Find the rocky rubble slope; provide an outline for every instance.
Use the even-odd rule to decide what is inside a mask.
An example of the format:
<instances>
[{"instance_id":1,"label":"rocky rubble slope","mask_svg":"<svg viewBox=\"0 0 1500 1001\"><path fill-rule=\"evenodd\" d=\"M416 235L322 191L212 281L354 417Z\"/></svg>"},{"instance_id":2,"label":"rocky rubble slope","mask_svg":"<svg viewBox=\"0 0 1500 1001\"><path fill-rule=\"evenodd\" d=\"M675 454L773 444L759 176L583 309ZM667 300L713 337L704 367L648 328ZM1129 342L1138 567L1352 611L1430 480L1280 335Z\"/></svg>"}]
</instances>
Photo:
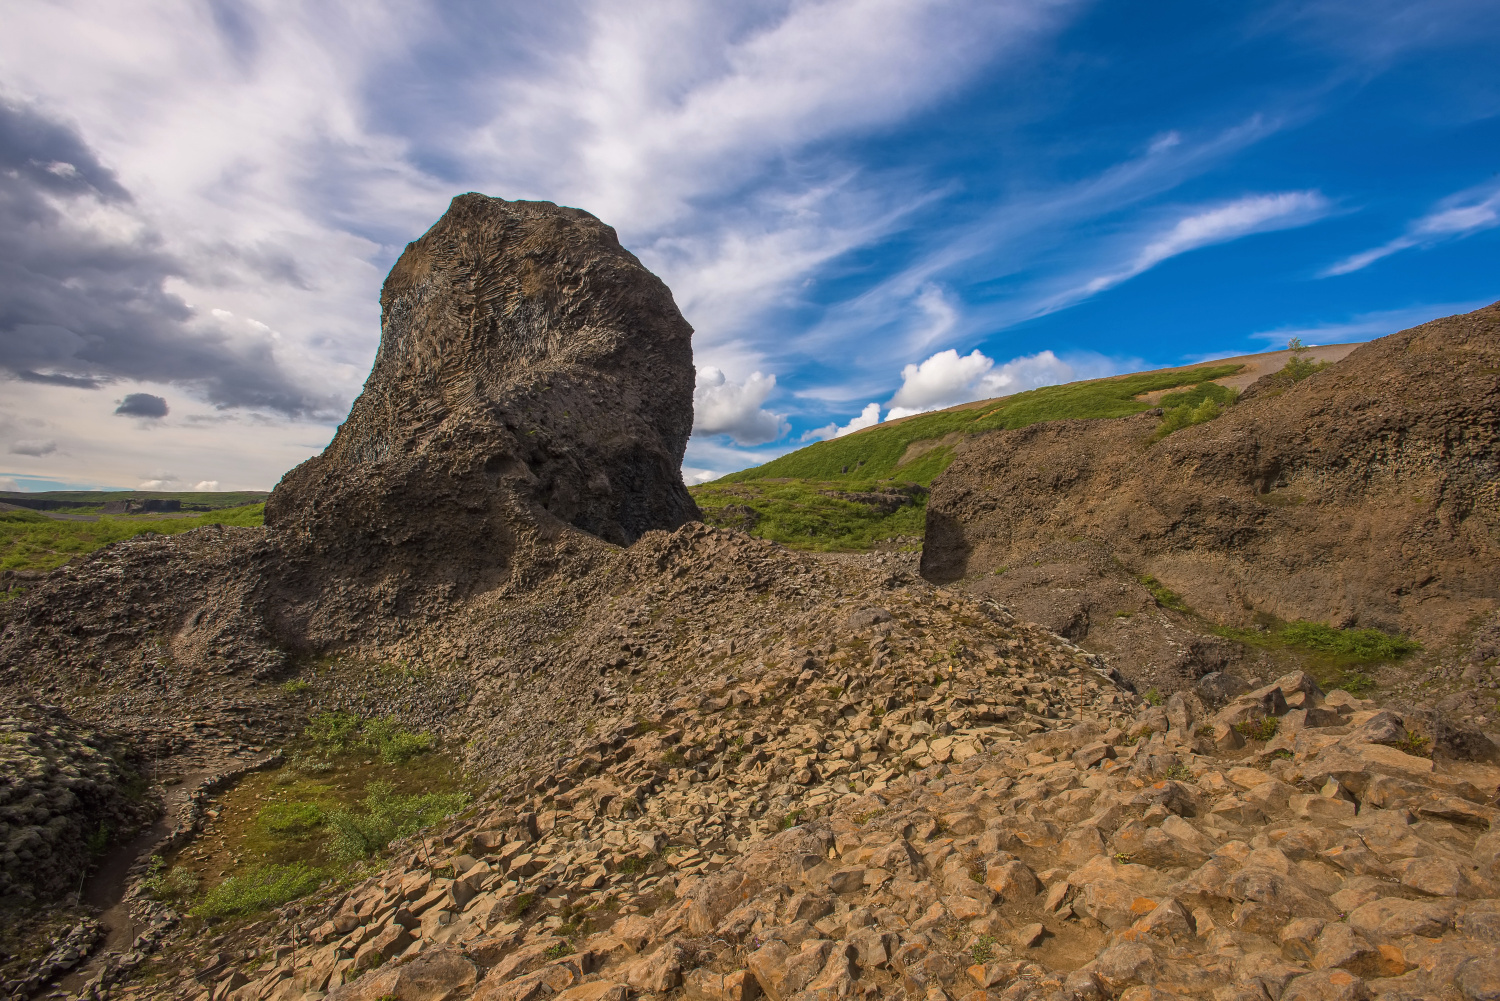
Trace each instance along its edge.
<instances>
[{"instance_id":1,"label":"rocky rubble slope","mask_svg":"<svg viewBox=\"0 0 1500 1001\"><path fill-rule=\"evenodd\" d=\"M1267 375L1215 420L1156 438L1159 420L1148 413L1114 420L1060 421L989 433L959 444L955 461L932 485L922 570L929 579L967 583L1111 658L1128 676L1165 689L1179 686L1237 656L1192 619L1157 606L1162 584L1209 624L1249 628L1270 621L1304 620L1406 633L1452 663L1461 663L1471 630L1500 607L1500 303L1465 315L1447 317L1364 344L1334 365L1291 385Z\"/></svg>"},{"instance_id":2,"label":"rocky rubble slope","mask_svg":"<svg viewBox=\"0 0 1500 1001\"><path fill-rule=\"evenodd\" d=\"M795 663L750 678L689 680L659 717L617 720L577 739L555 762L525 771L445 830L399 847L390 867L359 885L287 908L276 920L168 955L166 966L184 974L110 995L275 1001L324 996L342 1001L674 997L737 1001L862 997L1108 999L1494 998L1500 990L1500 831L1500 767L1421 755L1424 743L1393 713L1295 674L1217 707L1181 693L1159 708L1117 689L1080 650L987 604L941 593L847 612L848 629L869 638L923 629L938 609L984 638L969 657L938 669L916 656L866 676Z\"/></svg>"}]
</instances>

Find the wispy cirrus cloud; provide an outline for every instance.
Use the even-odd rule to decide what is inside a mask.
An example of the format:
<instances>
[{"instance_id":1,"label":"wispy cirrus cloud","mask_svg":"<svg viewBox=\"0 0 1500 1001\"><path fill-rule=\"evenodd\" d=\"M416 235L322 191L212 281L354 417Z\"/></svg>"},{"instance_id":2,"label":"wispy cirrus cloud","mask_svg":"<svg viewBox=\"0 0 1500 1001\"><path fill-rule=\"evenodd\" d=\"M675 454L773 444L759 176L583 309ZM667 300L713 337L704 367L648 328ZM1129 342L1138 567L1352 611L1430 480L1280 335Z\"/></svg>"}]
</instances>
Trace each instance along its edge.
<instances>
[{"instance_id":1,"label":"wispy cirrus cloud","mask_svg":"<svg viewBox=\"0 0 1500 1001\"><path fill-rule=\"evenodd\" d=\"M1490 183L1456 193L1440 201L1432 210L1410 223L1403 234L1381 245L1344 258L1321 273L1320 277L1338 276L1361 270L1382 259L1405 250L1415 248L1425 249L1450 240L1463 238L1500 225L1500 184Z\"/></svg>"},{"instance_id":2,"label":"wispy cirrus cloud","mask_svg":"<svg viewBox=\"0 0 1500 1001\"><path fill-rule=\"evenodd\" d=\"M1254 234L1309 225L1331 212L1331 202L1319 191L1293 191L1267 194L1248 195L1223 204L1197 208L1178 218L1163 230L1146 238L1121 266L1096 276L1079 286L1063 293L1048 304L1048 310L1069 305L1118 285L1145 272L1171 258L1205 247L1237 240Z\"/></svg>"}]
</instances>

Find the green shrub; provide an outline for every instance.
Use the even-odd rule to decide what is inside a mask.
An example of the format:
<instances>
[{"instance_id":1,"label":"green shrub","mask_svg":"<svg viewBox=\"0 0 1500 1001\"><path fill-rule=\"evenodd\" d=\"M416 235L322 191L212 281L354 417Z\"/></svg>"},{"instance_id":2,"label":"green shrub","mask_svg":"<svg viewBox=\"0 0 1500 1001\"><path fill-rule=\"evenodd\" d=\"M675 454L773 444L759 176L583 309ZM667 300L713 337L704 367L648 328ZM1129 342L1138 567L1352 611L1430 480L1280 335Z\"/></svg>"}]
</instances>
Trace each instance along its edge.
<instances>
[{"instance_id":1,"label":"green shrub","mask_svg":"<svg viewBox=\"0 0 1500 1001\"><path fill-rule=\"evenodd\" d=\"M331 833L327 851L335 860L346 863L356 861L383 850L393 841L414 833L463 808L469 800L465 793L431 793L408 796L398 796L388 782L370 782L362 812L341 809L329 812L325 818Z\"/></svg>"},{"instance_id":2,"label":"green shrub","mask_svg":"<svg viewBox=\"0 0 1500 1001\"><path fill-rule=\"evenodd\" d=\"M377 750L383 760L390 764L404 764L412 758L430 752L435 741L430 733L415 733L399 728L392 716L383 719L366 721L364 728L365 743Z\"/></svg>"},{"instance_id":3,"label":"green shrub","mask_svg":"<svg viewBox=\"0 0 1500 1001\"><path fill-rule=\"evenodd\" d=\"M388 764L404 764L414 757L430 752L435 742L430 732L415 733L402 729L392 717L365 720L355 714L336 710L312 716L305 734L320 748L328 752L337 753L356 748L366 748L377 753Z\"/></svg>"},{"instance_id":4,"label":"green shrub","mask_svg":"<svg viewBox=\"0 0 1500 1001\"><path fill-rule=\"evenodd\" d=\"M1159 691L1155 688L1151 688L1144 694L1143 699L1146 704L1155 707L1160 707L1165 703Z\"/></svg>"},{"instance_id":5,"label":"green shrub","mask_svg":"<svg viewBox=\"0 0 1500 1001\"><path fill-rule=\"evenodd\" d=\"M353 744L361 726L361 719L356 714L335 710L312 715L304 734L321 748L334 753L342 752Z\"/></svg>"},{"instance_id":6,"label":"green shrub","mask_svg":"<svg viewBox=\"0 0 1500 1001\"><path fill-rule=\"evenodd\" d=\"M1224 408L1232 404L1237 395L1236 391L1223 387L1211 382L1203 382L1188 391L1168 394L1160 400L1164 412L1162 421L1156 433L1158 439L1187 427L1208 422L1220 416Z\"/></svg>"},{"instance_id":7,"label":"green shrub","mask_svg":"<svg viewBox=\"0 0 1500 1001\"><path fill-rule=\"evenodd\" d=\"M301 679L293 679L285 682L280 686L282 691L288 694L299 694L310 690L313 686L308 682Z\"/></svg>"},{"instance_id":8,"label":"green shrub","mask_svg":"<svg viewBox=\"0 0 1500 1001\"><path fill-rule=\"evenodd\" d=\"M988 963L994 956L995 938L990 935L981 935L976 938L971 947L971 957L974 963L981 965Z\"/></svg>"},{"instance_id":9,"label":"green shrub","mask_svg":"<svg viewBox=\"0 0 1500 1001\"><path fill-rule=\"evenodd\" d=\"M190 870L178 867L167 871L165 859L158 855L151 858L146 875L142 880L142 885L146 892L155 899L166 902L181 902L189 899L197 893L199 883L196 875Z\"/></svg>"},{"instance_id":10,"label":"green shrub","mask_svg":"<svg viewBox=\"0 0 1500 1001\"><path fill-rule=\"evenodd\" d=\"M312 892L322 883L325 874L300 862L289 865L262 864L242 874L229 877L209 891L201 903L191 911L199 917L220 918L256 913L282 904Z\"/></svg>"}]
</instances>

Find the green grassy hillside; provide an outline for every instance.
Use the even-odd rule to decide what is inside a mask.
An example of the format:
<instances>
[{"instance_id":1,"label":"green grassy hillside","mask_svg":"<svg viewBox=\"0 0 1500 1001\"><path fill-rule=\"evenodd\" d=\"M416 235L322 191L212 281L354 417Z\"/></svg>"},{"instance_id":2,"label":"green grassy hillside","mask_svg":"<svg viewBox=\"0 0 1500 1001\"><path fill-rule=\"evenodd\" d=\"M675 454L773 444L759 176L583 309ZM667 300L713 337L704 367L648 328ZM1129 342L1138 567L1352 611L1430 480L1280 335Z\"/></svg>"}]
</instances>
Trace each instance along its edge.
<instances>
[{"instance_id":1,"label":"green grassy hillside","mask_svg":"<svg viewBox=\"0 0 1500 1001\"><path fill-rule=\"evenodd\" d=\"M1166 410L1159 435L1213 418L1234 399L1234 392L1211 382L1237 373L1243 365L1224 364L1139 374L1051 386L961 408L919 415L813 445L753 468L690 489L708 523L743 529L794 548L818 550L860 550L889 537L923 535L927 486L952 462L954 445L965 436L998 429L1015 429L1051 420L1116 418L1163 406ZM1178 389L1155 405L1135 399L1144 393Z\"/></svg>"},{"instance_id":2,"label":"green grassy hillside","mask_svg":"<svg viewBox=\"0 0 1500 1001\"><path fill-rule=\"evenodd\" d=\"M60 520L29 510L0 510L0 570L46 571L61 565L73 557L143 533L175 534L212 524L232 526L259 526L263 524L264 503L257 503L188 517L168 517L148 515L99 516L96 520ZM4 600L5 592L0 592L0 600Z\"/></svg>"}]
</instances>

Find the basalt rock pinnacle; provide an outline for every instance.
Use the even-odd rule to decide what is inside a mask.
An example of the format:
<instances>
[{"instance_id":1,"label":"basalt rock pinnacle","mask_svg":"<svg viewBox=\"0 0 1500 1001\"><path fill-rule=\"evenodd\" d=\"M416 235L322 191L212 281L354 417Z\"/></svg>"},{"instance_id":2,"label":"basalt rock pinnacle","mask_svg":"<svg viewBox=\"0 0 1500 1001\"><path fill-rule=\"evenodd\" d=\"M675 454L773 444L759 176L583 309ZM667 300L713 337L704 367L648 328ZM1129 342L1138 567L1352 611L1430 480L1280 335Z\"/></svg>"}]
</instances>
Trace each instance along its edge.
<instances>
[{"instance_id":1,"label":"basalt rock pinnacle","mask_svg":"<svg viewBox=\"0 0 1500 1001\"><path fill-rule=\"evenodd\" d=\"M437 565L476 583L508 573L521 554L572 527L626 546L651 529L673 529L698 516L680 477L680 465L693 420L691 332L666 286L618 243L614 230L585 211L544 202L507 201L470 192L454 199L447 213L399 258L382 290L382 340L373 370L348 419L324 452L287 473L266 504L267 526L301 533L323 554L359 564L429 568Z\"/></svg>"}]
</instances>

